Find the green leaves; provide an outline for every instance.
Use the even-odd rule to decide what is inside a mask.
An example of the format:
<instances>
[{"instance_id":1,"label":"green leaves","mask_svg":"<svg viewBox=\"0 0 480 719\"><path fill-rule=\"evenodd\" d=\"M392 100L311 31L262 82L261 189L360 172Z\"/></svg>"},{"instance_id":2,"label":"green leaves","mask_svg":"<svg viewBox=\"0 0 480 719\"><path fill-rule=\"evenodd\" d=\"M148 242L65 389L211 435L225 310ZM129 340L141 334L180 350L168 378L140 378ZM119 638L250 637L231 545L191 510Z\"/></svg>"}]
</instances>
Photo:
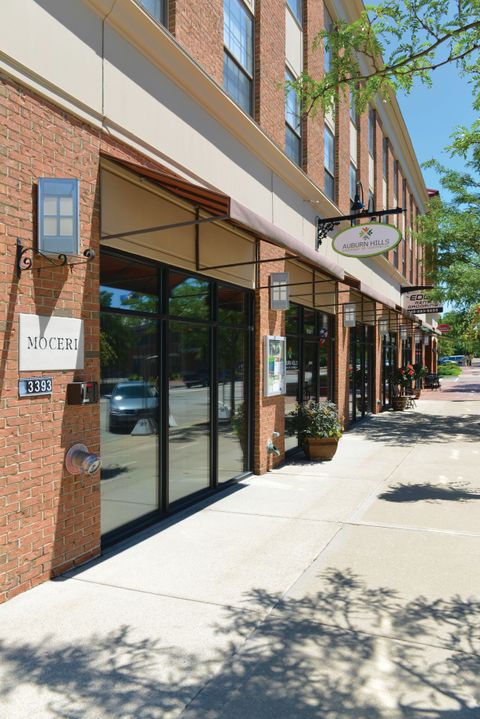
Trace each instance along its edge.
<instances>
[{"instance_id":1,"label":"green leaves","mask_svg":"<svg viewBox=\"0 0 480 719\"><path fill-rule=\"evenodd\" d=\"M480 103L480 68L479 59L480 37L480 0L406 0L400 1L386 0L382 4L368 5L358 19L350 23L337 19L330 30L321 30L315 38L314 47L318 52L327 51L330 59L328 72L318 78L304 73L294 82L287 85L294 87L301 99L304 113L313 114L320 109L324 112L332 111L339 97L353 94L358 112L362 113L373 98L389 99L392 92L402 90L409 93L416 79L427 85L431 85L431 73L444 64L455 63L460 72L472 75L476 103Z\"/></svg>"}]
</instances>

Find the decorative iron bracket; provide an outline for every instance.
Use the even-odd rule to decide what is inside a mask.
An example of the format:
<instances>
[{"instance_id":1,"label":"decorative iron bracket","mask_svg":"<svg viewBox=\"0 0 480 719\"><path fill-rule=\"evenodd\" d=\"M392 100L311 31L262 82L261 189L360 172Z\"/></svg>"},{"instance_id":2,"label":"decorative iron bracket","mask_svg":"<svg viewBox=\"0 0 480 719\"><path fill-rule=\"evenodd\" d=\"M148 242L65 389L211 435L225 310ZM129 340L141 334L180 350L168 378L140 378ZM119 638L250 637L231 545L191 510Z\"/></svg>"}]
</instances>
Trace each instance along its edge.
<instances>
[{"instance_id":1,"label":"decorative iron bracket","mask_svg":"<svg viewBox=\"0 0 480 719\"><path fill-rule=\"evenodd\" d=\"M16 262L17 276L20 277L22 271L33 269L33 256L39 256L45 259L52 265L56 267L61 267L65 266L72 267L79 264L84 264L91 261L95 258L96 254L93 249L88 248L82 253L84 259L79 259L76 261L69 261L68 256L64 254L59 254L56 258L42 253L32 247L23 247L20 239L17 239ZM27 256L30 252L32 256Z\"/></svg>"},{"instance_id":2,"label":"decorative iron bracket","mask_svg":"<svg viewBox=\"0 0 480 719\"><path fill-rule=\"evenodd\" d=\"M402 208L398 207L397 208L378 211L363 211L347 215L328 218L323 218L317 217L316 222L316 238L315 249L318 250L321 245L323 240L327 238L329 232L333 231L335 227L344 221L351 221L352 223L356 220L370 218L375 222L375 219L383 216L400 214L406 211Z\"/></svg>"}]
</instances>

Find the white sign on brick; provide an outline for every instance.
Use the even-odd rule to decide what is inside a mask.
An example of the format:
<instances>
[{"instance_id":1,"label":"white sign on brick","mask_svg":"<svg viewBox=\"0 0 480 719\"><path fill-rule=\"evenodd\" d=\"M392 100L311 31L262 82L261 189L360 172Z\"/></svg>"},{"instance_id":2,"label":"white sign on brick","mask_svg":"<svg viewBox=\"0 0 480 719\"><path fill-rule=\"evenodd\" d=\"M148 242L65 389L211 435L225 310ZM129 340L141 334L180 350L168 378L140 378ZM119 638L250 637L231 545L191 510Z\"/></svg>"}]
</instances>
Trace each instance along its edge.
<instances>
[{"instance_id":1,"label":"white sign on brick","mask_svg":"<svg viewBox=\"0 0 480 719\"><path fill-rule=\"evenodd\" d=\"M31 314L19 314L19 371L44 370L61 370L84 369L84 335L83 320L53 316L42 316Z\"/></svg>"}]
</instances>

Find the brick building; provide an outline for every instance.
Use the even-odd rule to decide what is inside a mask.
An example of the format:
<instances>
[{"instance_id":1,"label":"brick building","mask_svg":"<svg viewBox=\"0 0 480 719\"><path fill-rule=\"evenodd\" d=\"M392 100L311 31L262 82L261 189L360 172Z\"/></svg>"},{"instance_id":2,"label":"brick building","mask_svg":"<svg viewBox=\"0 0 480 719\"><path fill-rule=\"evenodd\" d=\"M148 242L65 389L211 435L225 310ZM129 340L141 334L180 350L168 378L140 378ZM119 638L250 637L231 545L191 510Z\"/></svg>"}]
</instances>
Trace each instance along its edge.
<instances>
[{"instance_id":1,"label":"brick building","mask_svg":"<svg viewBox=\"0 0 480 719\"><path fill-rule=\"evenodd\" d=\"M0 9L0 308L0 518L0 596L3 601L102 552L100 547L211 493L249 472L262 473L299 447L296 436L288 434L288 414L297 401L324 398L335 400L348 423L390 407L389 368L415 359L436 368L434 317L404 313L400 287L425 284L422 251L411 238L417 216L425 211L428 195L397 101L372 107L361 118L342 100L333 116L301 119L295 96L284 92L282 83L307 69L321 74L329 54L311 51L314 35L339 12L353 20L362 3L282 0L18 0ZM335 253L329 237L316 249L316 219L348 214L360 184L379 210L401 206L406 212L389 219L401 229L403 241L386 254L361 259ZM102 471L70 474L65 465L66 451L78 442L102 457ZM266 337L285 338L286 386L277 388L265 347ZM288 273L290 309L271 310L272 273ZM66 398L68 384L98 382L99 400L80 404ZM280 455L266 450L272 439Z\"/></svg>"}]
</instances>

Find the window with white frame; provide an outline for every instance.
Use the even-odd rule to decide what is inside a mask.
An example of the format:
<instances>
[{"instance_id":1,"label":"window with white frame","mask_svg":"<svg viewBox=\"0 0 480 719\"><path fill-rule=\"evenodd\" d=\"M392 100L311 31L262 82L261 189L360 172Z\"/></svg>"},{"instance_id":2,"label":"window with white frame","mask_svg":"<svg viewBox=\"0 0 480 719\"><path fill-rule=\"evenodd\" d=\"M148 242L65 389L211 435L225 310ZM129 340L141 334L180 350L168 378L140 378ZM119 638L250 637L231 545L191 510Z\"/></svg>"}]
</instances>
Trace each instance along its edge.
<instances>
[{"instance_id":1,"label":"window with white frame","mask_svg":"<svg viewBox=\"0 0 480 719\"><path fill-rule=\"evenodd\" d=\"M398 160L395 159L393 165L393 201L394 207L398 207L398 181L399 165ZM398 245L394 248L393 255L393 262L394 266L398 269L399 254ZM399 224L398 219L399 215L394 215L394 224L398 227Z\"/></svg>"},{"instance_id":2,"label":"window with white frame","mask_svg":"<svg viewBox=\"0 0 480 719\"><path fill-rule=\"evenodd\" d=\"M357 193L357 169L353 163L354 162L350 162L350 172L349 176L350 182L350 200L353 202Z\"/></svg>"},{"instance_id":3,"label":"window with white frame","mask_svg":"<svg viewBox=\"0 0 480 719\"><path fill-rule=\"evenodd\" d=\"M253 111L253 17L242 0L224 0L224 88L228 95L246 112L251 115Z\"/></svg>"},{"instance_id":4,"label":"window with white frame","mask_svg":"<svg viewBox=\"0 0 480 719\"><path fill-rule=\"evenodd\" d=\"M166 26L167 21L166 14L166 0L137 0L138 3L158 22Z\"/></svg>"},{"instance_id":5,"label":"window with white frame","mask_svg":"<svg viewBox=\"0 0 480 719\"><path fill-rule=\"evenodd\" d=\"M330 129L327 124L325 124L324 131L324 185L325 193L333 202L335 199L335 138L333 133Z\"/></svg>"},{"instance_id":6,"label":"window with white frame","mask_svg":"<svg viewBox=\"0 0 480 719\"><path fill-rule=\"evenodd\" d=\"M287 4L298 23L301 27L303 24L303 0L287 0Z\"/></svg>"},{"instance_id":7,"label":"window with white frame","mask_svg":"<svg viewBox=\"0 0 480 719\"><path fill-rule=\"evenodd\" d=\"M285 118L286 128L285 151L289 158L294 162L299 165L301 164L301 130L300 107L300 102L297 93L293 87L287 87L285 99ZM287 68L285 71L285 79L287 83L294 82L295 79L292 73Z\"/></svg>"}]
</instances>

